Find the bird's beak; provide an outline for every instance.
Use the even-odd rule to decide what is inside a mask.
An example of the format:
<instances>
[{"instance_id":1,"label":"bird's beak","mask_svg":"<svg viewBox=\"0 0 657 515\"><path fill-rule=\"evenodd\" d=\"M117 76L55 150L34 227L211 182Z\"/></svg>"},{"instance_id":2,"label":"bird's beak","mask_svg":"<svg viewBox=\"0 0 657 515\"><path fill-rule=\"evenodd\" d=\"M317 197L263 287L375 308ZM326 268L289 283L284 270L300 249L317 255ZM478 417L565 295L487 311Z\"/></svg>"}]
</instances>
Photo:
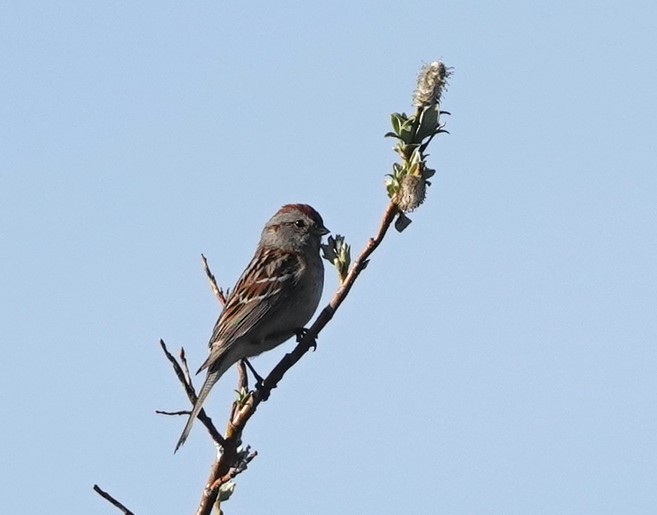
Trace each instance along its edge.
<instances>
[{"instance_id":1,"label":"bird's beak","mask_svg":"<svg viewBox=\"0 0 657 515\"><path fill-rule=\"evenodd\" d=\"M317 233L321 236L323 236L329 234L331 231L325 227L323 226L317 229Z\"/></svg>"}]
</instances>

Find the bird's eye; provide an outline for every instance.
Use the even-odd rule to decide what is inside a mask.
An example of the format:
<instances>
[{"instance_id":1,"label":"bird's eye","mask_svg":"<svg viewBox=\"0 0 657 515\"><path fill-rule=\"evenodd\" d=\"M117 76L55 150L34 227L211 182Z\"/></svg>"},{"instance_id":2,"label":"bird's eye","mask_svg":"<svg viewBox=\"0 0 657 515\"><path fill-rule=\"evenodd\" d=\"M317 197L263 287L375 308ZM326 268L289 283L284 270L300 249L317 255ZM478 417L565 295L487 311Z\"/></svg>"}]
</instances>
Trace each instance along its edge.
<instances>
[{"instance_id":1,"label":"bird's eye","mask_svg":"<svg viewBox=\"0 0 657 515\"><path fill-rule=\"evenodd\" d=\"M304 220L299 219L294 222L294 224L296 227L301 229L302 228L306 227L306 224Z\"/></svg>"}]
</instances>

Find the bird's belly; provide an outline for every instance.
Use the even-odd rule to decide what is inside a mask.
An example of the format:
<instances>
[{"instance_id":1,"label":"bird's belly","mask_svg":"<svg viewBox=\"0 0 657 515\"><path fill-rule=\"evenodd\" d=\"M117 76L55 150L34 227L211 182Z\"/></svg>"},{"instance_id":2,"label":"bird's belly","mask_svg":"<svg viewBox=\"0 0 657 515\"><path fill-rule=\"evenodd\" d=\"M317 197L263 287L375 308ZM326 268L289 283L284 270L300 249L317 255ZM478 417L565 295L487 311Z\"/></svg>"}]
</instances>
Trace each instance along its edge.
<instances>
[{"instance_id":1,"label":"bird's belly","mask_svg":"<svg viewBox=\"0 0 657 515\"><path fill-rule=\"evenodd\" d=\"M276 315L276 320L260 338L252 340L253 356L272 349L296 335L298 331L304 328L315 312L319 304L323 287L323 269L322 276L306 282L304 286L308 290L297 292L282 311Z\"/></svg>"}]
</instances>

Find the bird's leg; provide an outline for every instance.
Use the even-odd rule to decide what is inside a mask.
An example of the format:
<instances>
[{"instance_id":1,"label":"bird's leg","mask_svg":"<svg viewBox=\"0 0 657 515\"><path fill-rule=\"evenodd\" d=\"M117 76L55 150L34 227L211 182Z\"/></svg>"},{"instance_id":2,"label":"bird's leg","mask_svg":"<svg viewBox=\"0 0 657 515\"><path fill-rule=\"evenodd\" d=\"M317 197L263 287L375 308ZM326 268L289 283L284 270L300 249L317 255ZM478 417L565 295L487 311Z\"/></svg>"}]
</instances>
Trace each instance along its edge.
<instances>
[{"instance_id":1,"label":"bird's leg","mask_svg":"<svg viewBox=\"0 0 657 515\"><path fill-rule=\"evenodd\" d=\"M256 381L255 388L258 389L263 386L263 379L256 371L247 358L243 358L243 361L249 369L254 377Z\"/></svg>"},{"instance_id":2,"label":"bird's leg","mask_svg":"<svg viewBox=\"0 0 657 515\"><path fill-rule=\"evenodd\" d=\"M300 343L303 338L305 337L308 332L308 328L302 328L295 330L295 332L297 339L297 343ZM312 342L309 345L309 349L310 347L313 351L315 351L317 347L317 343L315 337Z\"/></svg>"}]
</instances>

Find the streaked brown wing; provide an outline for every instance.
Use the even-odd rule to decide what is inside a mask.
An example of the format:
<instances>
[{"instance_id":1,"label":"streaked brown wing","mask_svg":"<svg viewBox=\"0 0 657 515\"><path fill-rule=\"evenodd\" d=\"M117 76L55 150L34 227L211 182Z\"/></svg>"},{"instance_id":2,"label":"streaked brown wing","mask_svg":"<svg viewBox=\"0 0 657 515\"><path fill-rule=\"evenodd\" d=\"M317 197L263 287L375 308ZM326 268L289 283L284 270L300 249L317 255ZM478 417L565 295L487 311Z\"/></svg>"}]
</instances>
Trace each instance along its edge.
<instances>
[{"instance_id":1,"label":"streaked brown wing","mask_svg":"<svg viewBox=\"0 0 657 515\"><path fill-rule=\"evenodd\" d=\"M264 261L256 254L228 297L226 305L215 326L209 344L212 349L214 343L221 342L219 347L213 348L213 353L221 354L221 348L225 347L256 327L268 313L275 313L293 293L298 282L301 265L299 255L287 253L283 254L276 250L270 249L264 251Z\"/></svg>"}]
</instances>

